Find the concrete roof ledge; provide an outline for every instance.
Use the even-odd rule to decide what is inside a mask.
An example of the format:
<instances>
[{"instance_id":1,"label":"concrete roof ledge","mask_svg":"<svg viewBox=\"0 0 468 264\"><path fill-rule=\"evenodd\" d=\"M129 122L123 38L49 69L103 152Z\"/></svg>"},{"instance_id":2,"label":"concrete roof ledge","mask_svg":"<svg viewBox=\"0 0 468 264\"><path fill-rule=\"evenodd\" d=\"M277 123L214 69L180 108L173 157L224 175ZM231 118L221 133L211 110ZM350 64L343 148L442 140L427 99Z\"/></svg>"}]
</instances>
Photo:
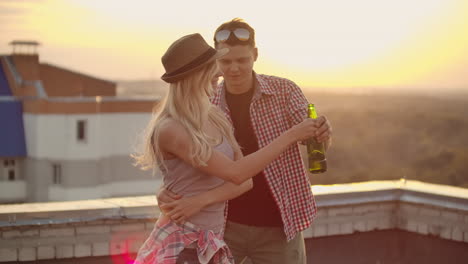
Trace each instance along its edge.
<instances>
[{"instance_id":1,"label":"concrete roof ledge","mask_svg":"<svg viewBox=\"0 0 468 264\"><path fill-rule=\"evenodd\" d=\"M311 186L317 201L318 206L333 206L358 204L363 203L392 201L401 202L407 202L421 204L430 205L452 209L468 211L468 189L464 188L434 184L402 179L391 181L373 181L358 183L327 185L321 185Z\"/></svg>"},{"instance_id":2,"label":"concrete roof ledge","mask_svg":"<svg viewBox=\"0 0 468 264\"><path fill-rule=\"evenodd\" d=\"M134 219L156 218L159 214L159 210L154 196L139 196L137 197L128 197L88 200L73 201L55 202L0 205L0 227L11 226L22 226L52 224L60 224L110 219Z\"/></svg>"},{"instance_id":3,"label":"concrete roof ledge","mask_svg":"<svg viewBox=\"0 0 468 264\"><path fill-rule=\"evenodd\" d=\"M110 219L144 219L157 218L160 212L153 194L148 196L127 197L90 200L19 204L0 205L0 228L5 227L24 226L50 224L59 224ZM441 185L424 183L416 181L395 180L397 181L375 181L359 183L328 185L317 185L312 187L318 206L326 207L385 202L403 202L420 204L464 211L468 212L468 189Z\"/></svg>"}]
</instances>

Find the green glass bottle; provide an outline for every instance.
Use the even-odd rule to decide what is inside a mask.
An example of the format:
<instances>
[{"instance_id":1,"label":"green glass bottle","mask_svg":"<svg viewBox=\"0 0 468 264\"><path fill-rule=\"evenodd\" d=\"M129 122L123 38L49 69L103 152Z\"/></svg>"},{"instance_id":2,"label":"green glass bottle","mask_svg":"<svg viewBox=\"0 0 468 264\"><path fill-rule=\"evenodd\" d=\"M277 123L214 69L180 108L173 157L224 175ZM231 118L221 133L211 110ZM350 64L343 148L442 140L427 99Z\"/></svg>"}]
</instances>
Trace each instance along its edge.
<instances>
[{"instance_id":1,"label":"green glass bottle","mask_svg":"<svg viewBox=\"0 0 468 264\"><path fill-rule=\"evenodd\" d=\"M327 170L327 163L325 155L325 149L324 142L320 143L313 137L307 141L307 148L309 167L309 171L314 174L326 172ZM316 120L317 116L316 110L314 104L308 104L308 117Z\"/></svg>"}]
</instances>

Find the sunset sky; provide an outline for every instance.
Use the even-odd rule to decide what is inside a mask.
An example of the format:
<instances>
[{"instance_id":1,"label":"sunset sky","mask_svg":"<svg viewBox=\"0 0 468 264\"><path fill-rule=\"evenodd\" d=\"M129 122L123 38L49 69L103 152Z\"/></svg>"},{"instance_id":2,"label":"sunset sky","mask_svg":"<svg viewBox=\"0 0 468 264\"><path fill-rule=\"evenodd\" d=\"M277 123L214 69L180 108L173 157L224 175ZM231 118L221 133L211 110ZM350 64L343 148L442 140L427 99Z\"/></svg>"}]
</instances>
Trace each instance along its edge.
<instances>
[{"instance_id":1,"label":"sunset sky","mask_svg":"<svg viewBox=\"0 0 468 264\"><path fill-rule=\"evenodd\" d=\"M181 36L198 31L212 44L212 34L219 24L236 17L243 18L256 29L259 58L254 68L257 72L286 77L305 87L317 87L351 89L358 87L395 87L461 89L468 91L468 0L339 0L237 1L172 1L149 0L145 1L93 0L0 0L0 54L9 54L12 48L7 44L13 40L36 40L42 44L39 49L40 61L62 66L99 77L113 80L158 79L163 72L160 58L170 43Z\"/></svg>"}]
</instances>

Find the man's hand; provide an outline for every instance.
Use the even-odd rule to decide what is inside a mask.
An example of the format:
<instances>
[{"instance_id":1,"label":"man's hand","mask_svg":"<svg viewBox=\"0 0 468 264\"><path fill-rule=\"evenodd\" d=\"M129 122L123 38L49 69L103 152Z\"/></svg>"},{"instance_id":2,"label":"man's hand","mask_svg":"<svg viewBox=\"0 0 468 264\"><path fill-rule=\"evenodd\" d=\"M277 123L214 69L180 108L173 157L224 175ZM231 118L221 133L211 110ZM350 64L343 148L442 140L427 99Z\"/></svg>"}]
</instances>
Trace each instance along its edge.
<instances>
[{"instance_id":1,"label":"man's hand","mask_svg":"<svg viewBox=\"0 0 468 264\"><path fill-rule=\"evenodd\" d=\"M318 142L327 142L331 139L332 133L332 128L330 123L326 117L325 116L321 116L316 119L317 120L316 124L317 128L315 136Z\"/></svg>"},{"instance_id":2,"label":"man's hand","mask_svg":"<svg viewBox=\"0 0 468 264\"><path fill-rule=\"evenodd\" d=\"M183 224L188 217L192 216L201 211L202 208L208 204L202 199L198 197L185 197L178 200L160 205L160 207L167 217L168 216L172 220L179 224Z\"/></svg>"},{"instance_id":3,"label":"man's hand","mask_svg":"<svg viewBox=\"0 0 468 264\"><path fill-rule=\"evenodd\" d=\"M173 202L182 198L182 196L174 193L168 190L163 186L159 189L159 191L157 195L156 194L157 203L161 211L163 211L163 213L166 213L163 208L162 205Z\"/></svg>"}]
</instances>

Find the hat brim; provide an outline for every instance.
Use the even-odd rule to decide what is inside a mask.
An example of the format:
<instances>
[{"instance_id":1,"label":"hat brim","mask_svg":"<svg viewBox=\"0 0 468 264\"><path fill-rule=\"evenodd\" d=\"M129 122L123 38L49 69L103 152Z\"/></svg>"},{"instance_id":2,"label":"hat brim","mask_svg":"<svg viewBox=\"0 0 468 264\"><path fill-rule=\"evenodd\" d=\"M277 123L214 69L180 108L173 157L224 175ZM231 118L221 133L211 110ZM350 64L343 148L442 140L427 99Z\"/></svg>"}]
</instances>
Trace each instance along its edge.
<instances>
[{"instance_id":1,"label":"hat brim","mask_svg":"<svg viewBox=\"0 0 468 264\"><path fill-rule=\"evenodd\" d=\"M180 80L194 72L206 65L219 58L225 55L229 52L229 48L225 48L221 49L218 49L214 55L206 61L203 63L184 72L173 75L165 73L165 74L161 76L161 79L165 81L165 82L172 83L176 82Z\"/></svg>"}]
</instances>

